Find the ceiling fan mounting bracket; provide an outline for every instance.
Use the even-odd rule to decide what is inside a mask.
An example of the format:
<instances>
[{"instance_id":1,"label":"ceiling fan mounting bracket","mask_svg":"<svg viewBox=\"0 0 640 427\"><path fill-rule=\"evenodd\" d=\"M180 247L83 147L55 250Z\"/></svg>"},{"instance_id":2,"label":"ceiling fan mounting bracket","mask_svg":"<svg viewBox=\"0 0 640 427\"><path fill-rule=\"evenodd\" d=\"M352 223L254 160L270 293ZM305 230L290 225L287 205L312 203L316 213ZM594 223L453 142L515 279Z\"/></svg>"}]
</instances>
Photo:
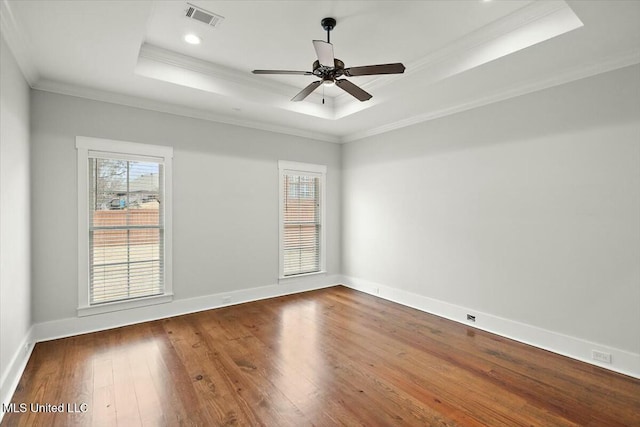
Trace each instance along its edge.
<instances>
[{"instance_id":1,"label":"ceiling fan mounting bracket","mask_svg":"<svg viewBox=\"0 0 640 427\"><path fill-rule=\"evenodd\" d=\"M321 22L322 28L329 32L333 30L333 29L336 25L336 19L331 17L328 17L321 20Z\"/></svg>"}]
</instances>

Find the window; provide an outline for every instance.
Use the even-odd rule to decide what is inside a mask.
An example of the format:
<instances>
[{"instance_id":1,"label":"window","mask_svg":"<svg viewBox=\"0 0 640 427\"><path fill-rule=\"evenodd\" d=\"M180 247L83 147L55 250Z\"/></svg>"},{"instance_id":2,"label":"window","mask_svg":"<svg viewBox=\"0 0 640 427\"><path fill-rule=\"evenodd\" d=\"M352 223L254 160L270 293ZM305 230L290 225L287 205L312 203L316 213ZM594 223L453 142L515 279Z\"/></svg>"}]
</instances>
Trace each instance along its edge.
<instances>
[{"instance_id":1,"label":"window","mask_svg":"<svg viewBox=\"0 0 640 427\"><path fill-rule=\"evenodd\" d=\"M325 228L324 219L325 215L324 204L326 166L279 161L280 179L280 266L279 277L284 278L307 274L324 272L325 268L324 242Z\"/></svg>"},{"instance_id":2,"label":"window","mask_svg":"<svg viewBox=\"0 0 640 427\"><path fill-rule=\"evenodd\" d=\"M77 137L78 160L79 248L79 315L91 314L171 301L171 170L172 148L82 137Z\"/></svg>"}]
</instances>

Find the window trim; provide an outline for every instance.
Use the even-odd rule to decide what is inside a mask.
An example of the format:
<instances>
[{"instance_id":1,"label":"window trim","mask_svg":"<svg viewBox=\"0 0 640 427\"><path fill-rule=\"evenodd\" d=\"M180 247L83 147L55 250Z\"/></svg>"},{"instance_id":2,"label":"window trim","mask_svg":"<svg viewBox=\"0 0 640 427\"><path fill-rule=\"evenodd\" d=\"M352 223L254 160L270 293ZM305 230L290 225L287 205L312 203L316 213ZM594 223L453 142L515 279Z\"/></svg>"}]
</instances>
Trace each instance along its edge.
<instances>
[{"instance_id":1,"label":"window trim","mask_svg":"<svg viewBox=\"0 0 640 427\"><path fill-rule=\"evenodd\" d=\"M278 215L279 227L279 249L278 253L279 259L279 264L278 276L279 282L289 281L300 277L322 274L326 274L326 230L327 226L326 209L326 181L327 165L322 165L278 160L279 178L279 183L278 187L279 197L279 210ZM284 216L283 212L284 204L284 177L287 172L292 172L303 175L318 177L320 178L320 236L319 271L303 273L286 276L284 274Z\"/></svg>"},{"instance_id":2,"label":"window trim","mask_svg":"<svg viewBox=\"0 0 640 427\"><path fill-rule=\"evenodd\" d=\"M90 137L76 136L77 157L78 223L78 301L77 316L84 316L110 312L170 302L173 297L172 280L172 169L173 147L152 145ZM164 284L164 292L159 295L91 305L89 301L89 166L89 152L102 152L107 156L111 155L127 158L132 158L139 156L161 160L164 165Z\"/></svg>"}]
</instances>

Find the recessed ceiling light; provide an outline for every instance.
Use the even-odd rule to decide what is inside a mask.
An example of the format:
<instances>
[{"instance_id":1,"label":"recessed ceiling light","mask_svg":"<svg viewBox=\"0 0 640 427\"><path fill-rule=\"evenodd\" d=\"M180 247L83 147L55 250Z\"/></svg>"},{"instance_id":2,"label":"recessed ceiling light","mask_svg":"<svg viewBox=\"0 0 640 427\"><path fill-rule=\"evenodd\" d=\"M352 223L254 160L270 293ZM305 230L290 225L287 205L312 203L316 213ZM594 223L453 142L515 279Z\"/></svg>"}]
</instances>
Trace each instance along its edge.
<instances>
[{"instance_id":1,"label":"recessed ceiling light","mask_svg":"<svg viewBox=\"0 0 640 427\"><path fill-rule=\"evenodd\" d=\"M194 34L187 34L184 36L184 40L188 43L193 45L197 45L201 43L201 38Z\"/></svg>"}]
</instances>

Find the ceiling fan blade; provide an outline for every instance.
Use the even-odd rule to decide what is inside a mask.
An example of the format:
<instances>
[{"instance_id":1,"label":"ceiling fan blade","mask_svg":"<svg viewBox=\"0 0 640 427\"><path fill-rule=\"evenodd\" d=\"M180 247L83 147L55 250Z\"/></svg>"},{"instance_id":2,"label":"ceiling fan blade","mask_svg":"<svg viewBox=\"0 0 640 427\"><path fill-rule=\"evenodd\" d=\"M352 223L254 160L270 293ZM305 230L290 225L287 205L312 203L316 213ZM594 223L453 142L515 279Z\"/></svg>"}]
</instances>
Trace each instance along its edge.
<instances>
[{"instance_id":1,"label":"ceiling fan blade","mask_svg":"<svg viewBox=\"0 0 640 427\"><path fill-rule=\"evenodd\" d=\"M368 65L369 66L352 67L344 69L344 74L349 77L354 76L372 75L387 74L397 74L402 73L406 70L402 63L390 63L392 64Z\"/></svg>"},{"instance_id":2,"label":"ceiling fan blade","mask_svg":"<svg viewBox=\"0 0 640 427\"><path fill-rule=\"evenodd\" d=\"M303 100L315 90L322 82L323 81L315 81L310 84L301 91L293 98L292 97L292 101L301 101Z\"/></svg>"},{"instance_id":3,"label":"ceiling fan blade","mask_svg":"<svg viewBox=\"0 0 640 427\"><path fill-rule=\"evenodd\" d=\"M323 66L333 68L335 67L334 57L333 44L320 40L313 40L313 44L318 58L319 63Z\"/></svg>"},{"instance_id":4,"label":"ceiling fan blade","mask_svg":"<svg viewBox=\"0 0 640 427\"><path fill-rule=\"evenodd\" d=\"M252 73L255 74L269 74L290 75L313 75L313 73L308 71L299 71L277 70L253 70Z\"/></svg>"},{"instance_id":5,"label":"ceiling fan blade","mask_svg":"<svg viewBox=\"0 0 640 427\"><path fill-rule=\"evenodd\" d=\"M344 79L339 80L335 80L336 85L359 100L364 101L369 100L373 96L362 89L349 81Z\"/></svg>"}]
</instances>

